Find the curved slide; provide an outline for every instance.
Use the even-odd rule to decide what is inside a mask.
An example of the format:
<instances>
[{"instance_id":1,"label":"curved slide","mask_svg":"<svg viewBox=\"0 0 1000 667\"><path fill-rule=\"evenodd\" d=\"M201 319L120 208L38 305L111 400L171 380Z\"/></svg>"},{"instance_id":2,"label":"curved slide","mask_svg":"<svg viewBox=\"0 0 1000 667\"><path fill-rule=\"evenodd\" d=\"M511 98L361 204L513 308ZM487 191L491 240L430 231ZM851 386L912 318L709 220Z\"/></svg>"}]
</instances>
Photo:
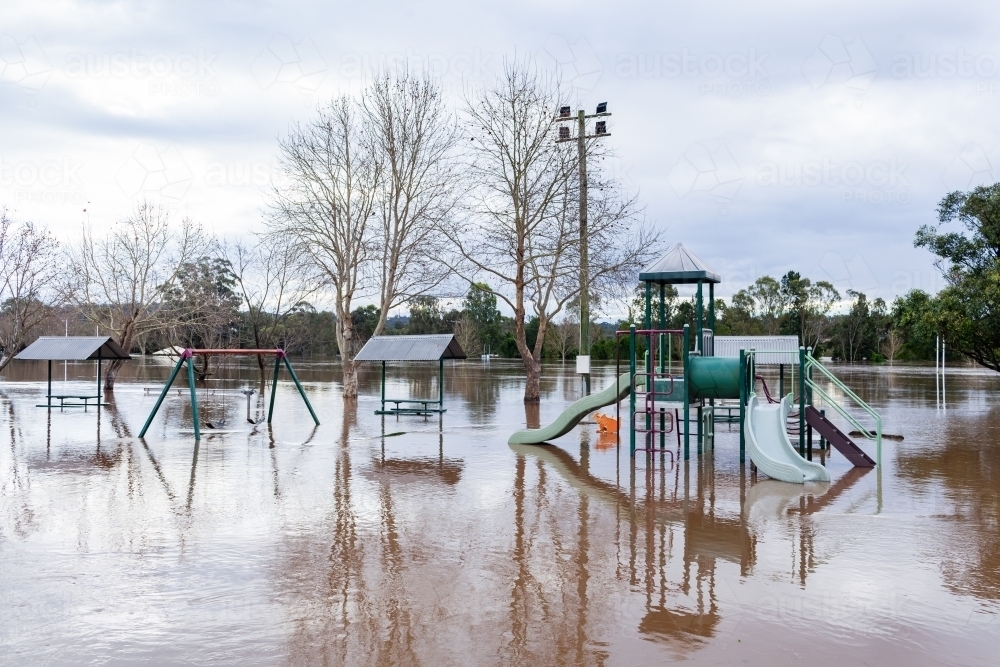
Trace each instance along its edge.
<instances>
[{"instance_id":1,"label":"curved slide","mask_svg":"<svg viewBox=\"0 0 1000 667\"><path fill-rule=\"evenodd\" d=\"M752 461L759 470L773 479L800 484L812 481L830 481L829 472L821 465L804 459L793 447L788 437L785 426L790 409L789 398L784 396L779 404L763 405L755 394L751 394L745 417L745 431L747 435L747 445Z\"/></svg>"},{"instance_id":2,"label":"curved slide","mask_svg":"<svg viewBox=\"0 0 1000 667\"><path fill-rule=\"evenodd\" d=\"M579 399L566 408L551 424L539 429L528 429L516 432L509 437L508 444L540 444L557 438L567 433L573 428L588 414L599 408L613 404L627 397L630 391L629 373L624 373L618 379L617 383L610 385L600 392ZM636 379L637 384L643 384L645 377L639 374Z\"/></svg>"}]
</instances>

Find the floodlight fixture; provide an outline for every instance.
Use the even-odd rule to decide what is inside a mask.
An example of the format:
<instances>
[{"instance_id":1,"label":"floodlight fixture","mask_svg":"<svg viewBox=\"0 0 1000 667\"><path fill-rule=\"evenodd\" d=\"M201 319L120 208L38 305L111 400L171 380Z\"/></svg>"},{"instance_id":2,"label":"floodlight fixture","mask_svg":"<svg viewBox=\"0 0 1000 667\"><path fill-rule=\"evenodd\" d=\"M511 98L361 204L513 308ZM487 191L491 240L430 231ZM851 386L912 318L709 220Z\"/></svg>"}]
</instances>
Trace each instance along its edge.
<instances>
[{"instance_id":1,"label":"floodlight fixture","mask_svg":"<svg viewBox=\"0 0 1000 667\"><path fill-rule=\"evenodd\" d=\"M560 118L569 118L571 114L571 106L561 106L559 112Z\"/></svg>"},{"instance_id":2,"label":"floodlight fixture","mask_svg":"<svg viewBox=\"0 0 1000 667\"><path fill-rule=\"evenodd\" d=\"M607 113L607 102L600 102L602 103L598 103L596 109L596 113L599 114Z\"/></svg>"},{"instance_id":3,"label":"floodlight fixture","mask_svg":"<svg viewBox=\"0 0 1000 667\"><path fill-rule=\"evenodd\" d=\"M570 138L570 128L564 125L559 127L559 140L566 140Z\"/></svg>"}]
</instances>

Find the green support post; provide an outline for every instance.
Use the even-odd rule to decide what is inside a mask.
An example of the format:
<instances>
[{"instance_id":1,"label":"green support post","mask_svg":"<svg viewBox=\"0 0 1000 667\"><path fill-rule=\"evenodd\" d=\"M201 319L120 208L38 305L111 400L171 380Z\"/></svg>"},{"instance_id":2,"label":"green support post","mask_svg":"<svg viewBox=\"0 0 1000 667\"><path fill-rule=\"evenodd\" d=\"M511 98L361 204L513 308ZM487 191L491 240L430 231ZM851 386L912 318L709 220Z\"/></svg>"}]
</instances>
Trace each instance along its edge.
<instances>
[{"instance_id":1,"label":"green support post","mask_svg":"<svg viewBox=\"0 0 1000 667\"><path fill-rule=\"evenodd\" d=\"M682 398L683 402L684 422L684 459L688 460L690 455L689 446L689 427L690 407L689 402L690 390L689 377L690 379L689 366L690 328L690 324L685 324L683 328L683 355L682 359L683 385L683 394Z\"/></svg>"},{"instance_id":2,"label":"green support post","mask_svg":"<svg viewBox=\"0 0 1000 667\"><path fill-rule=\"evenodd\" d=\"M652 289L651 282L645 282L645 311L644 328L648 330L651 328L651 307Z\"/></svg>"},{"instance_id":3,"label":"green support post","mask_svg":"<svg viewBox=\"0 0 1000 667\"><path fill-rule=\"evenodd\" d=\"M745 433L744 429L745 421L745 407L748 400L747 381L747 362L745 350L741 349L739 358L740 368L740 462L745 462Z\"/></svg>"},{"instance_id":4,"label":"green support post","mask_svg":"<svg viewBox=\"0 0 1000 667\"><path fill-rule=\"evenodd\" d=\"M660 283L660 294L658 328L664 330L666 325L665 306L665 284ZM658 337L659 373L665 373L664 352L664 334L660 333Z\"/></svg>"},{"instance_id":5,"label":"green support post","mask_svg":"<svg viewBox=\"0 0 1000 667\"><path fill-rule=\"evenodd\" d=\"M316 414L308 399L300 382L290 363L285 356L282 356L285 366L294 382L310 413L317 427L320 423ZM272 398L274 394L272 391Z\"/></svg>"},{"instance_id":6,"label":"green support post","mask_svg":"<svg viewBox=\"0 0 1000 667\"><path fill-rule=\"evenodd\" d=\"M444 388L443 379L443 356L439 361L438 390L439 388L439 409L443 409Z\"/></svg>"},{"instance_id":7,"label":"green support post","mask_svg":"<svg viewBox=\"0 0 1000 667\"><path fill-rule=\"evenodd\" d=\"M178 361L173 370L168 380L164 386L157 400L138 437L143 438L169 390L185 361L185 357L183 355Z\"/></svg>"},{"instance_id":8,"label":"green support post","mask_svg":"<svg viewBox=\"0 0 1000 667\"><path fill-rule=\"evenodd\" d=\"M710 282L709 287L708 321L709 327L714 333L715 327L715 318L714 295L714 283Z\"/></svg>"},{"instance_id":9,"label":"green support post","mask_svg":"<svg viewBox=\"0 0 1000 667\"><path fill-rule=\"evenodd\" d=\"M382 360L381 365L381 411L384 412L385 410L385 389L386 367L386 362Z\"/></svg>"},{"instance_id":10,"label":"green support post","mask_svg":"<svg viewBox=\"0 0 1000 667\"><path fill-rule=\"evenodd\" d=\"M703 292L702 281L698 281L697 286L696 320L697 327L696 332L697 337L696 342L697 349L701 352L703 339L702 335L703 325Z\"/></svg>"},{"instance_id":11,"label":"green support post","mask_svg":"<svg viewBox=\"0 0 1000 667\"><path fill-rule=\"evenodd\" d=\"M278 378L281 365L281 358L277 356L272 380L272 389L267 419L267 423L271 423L275 401Z\"/></svg>"},{"instance_id":12,"label":"green support post","mask_svg":"<svg viewBox=\"0 0 1000 667\"><path fill-rule=\"evenodd\" d=\"M52 377L52 360L48 360L47 390L47 409L51 409L51 401L52 393L51 395Z\"/></svg>"},{"instance_id":13,"label":"green support post","mask_svg":"<svg viewBox=\"0 0 1000 667\"><path fill-rule=\"evenodd\" d=\"M199 419L195 380L193 356L187 358L188 381L191 397L192 413L194 428L195 440L200 442L200 423Z\"/></svg>"},{"instance_id":14,"label":"green support post","mask_svg":"<svg viewBox=\"0 0 1000 667\"><path fill-rule=\"evenodd\" d=\"M805 452L805 436L806 438L805 423L806 393L805 389L805 348L800 346L799 351L799 391L800 395L799 400L799 454L804 456Z\"/></svg>"},{"instance_id":15,"label":"green support post","mask_svg":"<svg viewBox=\"0 0 1000 667\"><path fill-rule=\"evenodd\" d=\"M784 395L784 364L779 364L779 401Z\"/></svg>"},{"instance_id":16,"label":"green support post","mask_svg":"<svg viewBox=\"0 0 1000 667\"><path fill-rule=\"evenodd\" d=\"M629 360L630 386L630 406L629 410L630 418L630 456L634 457L636 446L636 440L634 426L635 404L636 404L635 395L636 355L636 328L634 324L631 324L629 334L630 355Z\"/></svg>"},{"instance_id":17,"label":"green support post","mask_svg":"<svg viewBox=\"0 0 1000 667\"><path fill-rule=\"evenodd\" d=\"M102 378L102 359L101 348L98 348L98 357L97 380L97 400L98 406L100 406L102 394L101 380Z\"/></svg>"}]
</instances>

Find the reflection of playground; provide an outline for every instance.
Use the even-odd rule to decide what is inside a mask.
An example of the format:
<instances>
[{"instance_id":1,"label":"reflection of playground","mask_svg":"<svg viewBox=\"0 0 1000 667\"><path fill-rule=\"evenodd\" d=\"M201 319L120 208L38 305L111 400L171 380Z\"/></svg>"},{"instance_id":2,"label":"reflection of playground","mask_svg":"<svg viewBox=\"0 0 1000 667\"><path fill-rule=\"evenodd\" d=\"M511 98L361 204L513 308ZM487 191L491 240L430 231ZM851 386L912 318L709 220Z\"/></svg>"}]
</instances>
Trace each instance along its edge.
<instances>
[{"instance_id":1,"label":"reflection of playground","mask_svg":"<svg viewBox=\"0 0 1000 667\"><path fill-rule=\"evenodd\" d=\"M740 471L740 513L717 506L713 452L711 448L700 461L637 472L632 468L631 493L592 474L585 465L557 446L509 445L520 457L532 456L557 473L583 497L614 505L618 518L628 524L627 572L630 585L644 594L644 613L639 621L638 632L653 639L663 641L682 652L693 650L716 633L722 618L716 593L717 571L722 561L738 565L742 577L751 576L755 563L758 538L755 524L769 517L810 514L827 507L870 471L866 469L853 469L834 484L797 485L767 480L748 486L749 470L743 466ZM814 564L811 536L802 535L797 541L803 563ZM676 551L678 537L684 541L682 551ZM672 488L668 489L667 476L674 475ZM800 573L804 584L806 567Z\"/></svg>"}]
</instances>

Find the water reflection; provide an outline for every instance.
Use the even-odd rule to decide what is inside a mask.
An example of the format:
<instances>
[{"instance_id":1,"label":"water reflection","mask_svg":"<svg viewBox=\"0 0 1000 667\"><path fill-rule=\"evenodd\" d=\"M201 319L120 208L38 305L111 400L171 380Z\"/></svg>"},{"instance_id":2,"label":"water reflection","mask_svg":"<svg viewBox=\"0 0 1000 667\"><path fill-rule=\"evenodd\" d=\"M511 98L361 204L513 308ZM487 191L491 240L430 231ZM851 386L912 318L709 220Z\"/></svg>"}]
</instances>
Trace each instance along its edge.
<instances>
[{"instance_id":1,"label":"water reflection","mask_svg":"<svg viewBox=\"0 0 1000 667\"><path fill-rule=\"evenodd\" d=\"M630 458L587 424L550 446L506 446L510 430L545 423L580 391L570 368L547 371L546 400L525 407L511 369L471 362L446 370L448 412L433 419L376 417L377 373L357 401L345 404L337 392L335 364L296 363L324 424L317 428L285 384L273 424L245 424L245 403L206 393L203 409L234 419L231 429L193 441L187 396L168 400L145 441L133 437L155 399L141 392L161 368L137 365L108 408L67 414L33 408L44 385L29 376L4 385L0 408L7 445L0 449L0 560L6 579L0 590L0 646L7 664L36 664L58 654L68 663L234 661L244 664L655 664L677 657L707 663L786 662L789 650L817 661L990 664L995 648L1000 576L997 489L1000 410L991 377L956 377L946 418L935 412L922 370L897 369L868 380L860 369L843 369L907 439L887 446L883 470L851 470L836 452L826 458L834 482L804 487L755 478L739 463L736 434L720 429L704 458L675 462L668 456ZM396 369L402 390L434 392L436 369ZM609 381L614 369L595 373L595 387ZM143 618L143 630L120 619Z\"/></svg>"}]
</instances>

